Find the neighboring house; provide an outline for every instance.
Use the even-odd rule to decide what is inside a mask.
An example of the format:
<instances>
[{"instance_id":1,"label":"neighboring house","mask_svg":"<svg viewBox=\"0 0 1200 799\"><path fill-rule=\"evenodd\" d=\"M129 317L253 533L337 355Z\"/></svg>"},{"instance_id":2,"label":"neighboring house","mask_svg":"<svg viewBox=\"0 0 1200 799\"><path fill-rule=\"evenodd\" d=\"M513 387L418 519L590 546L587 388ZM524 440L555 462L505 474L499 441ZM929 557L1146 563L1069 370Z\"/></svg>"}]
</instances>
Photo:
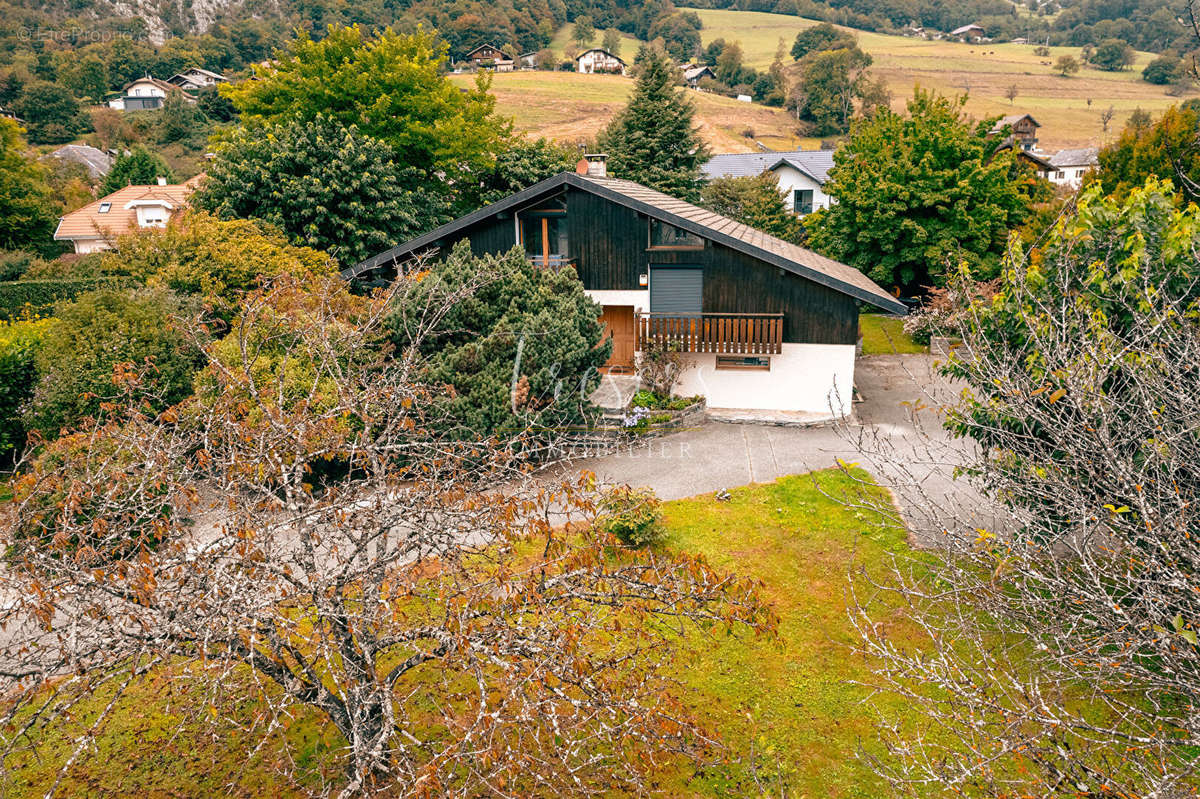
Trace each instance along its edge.
<instances>
[{"instance_id":1,"label":"neighboring house","mask_svg":"<svg viewBox=\"0 0 1200 799\"><path fill-rule=\"evenodd\" d=\"M167 82L186 90L193 91L213 86L219 83L228 82L228 78L218 73L196 67L191 67L167 79Z\"/></svg>"},{"instance_id":2,"label":"neighboring house","mask_svg":"<svg viewBox=\"0 0 1200 799\"><path fill-rule=\"evenodd\" d=\"M54 241L72 241L76 253L90 253L110 249L115 239L121 235L139 229L151 227L164 227L171 216L183 207L201 176L197 176L182 184L166 184L164 179L157 185L131 185L110 194L62 217L54 234Z\"/></svg>"},{"instance_id":3,"label":"neighboring house","mask_svg":"<svg viewBox=\"0 0 1200 799\"><path fill-rule=\"evenodd\" d=\"M156 109L161 108L170 92L178 92L189 102L194 103L196 99L182 91L179 87L171 83L147 75L129 83L124 86L120 95L109 100L108 105L112 108L125 111Z\"/></svg>"},{"instance_id":4,"label":"neighboring house","mask_svg":"<svg viewBox=\"0 0 1200 799\"><path fill-rule=\"evenodd\" d=\"M1054 154L1049 156L1049 168L1045 176L1051 183L1068 186L1077 190L1082 184L1084 176L1090 171L1098 166L1098 148L1086 148L1061 150Z\"/></svg>"},{"instance_id":5,"label":"neighboring house","mask_svg":"<svg viewBox=\"0 0 1200 799\"><path fill-rule=\"evenodd\" d=\"M774 172L789 209L800 216L829 206L833 200L823 191L834 162L834 152L826 150L810 151L772 152L714 155L701 169L706 178L753 176L768 171Z\"/></svg>"},{"instance_id":6,"label":"neighboring house","mask_svg":"<svg viewBox=\"0 0 1200 799\"><path fill-rule=\"evenodd\" d=\"M817 417L841 417L851 413L860 303L903 314L906 307L857 270L714 213L630 181L607 178L603 156L588 156L573 173L562 173L343 271L346 279L403 270L415 256L434 249L443 252L466 239L476 253L501 253L521 244L535 265L545 268L574 268L589 296L598 303L614 348L606 370L632 373L649 341L679 349L689 365L676 389L683 395L704 395L710 407L802 412Z\"/></svg>"},{"instance_id":7,"label":"neighboring house","mask_svg":"<svg viewBox=\"0 0 1200 799\"><path fill-rule=\"evenodd\" d=\"M24 120L20 119L14 112L1 105L0 106L0 117L11 119L19 123L23 123Z\"/></svg>"},{"instance_id":8,"label":"neighboring house","mask_svg":"<svg viewBox=\"0 0 1200 799\"><path fill-rule=\"evenodd\" d=\"M538 66L538 52L531 52L519 55L517 60L520 69L536 69Z\"/></svg>"},{"instance_id":9,"label":"neighboring house","mask_svg":"<svg viewBox=\"0 0 1200 799\"><path fill-rule=\"evenodd\" d=\"M576 68L578 73L604 73L625 75L627 71L627 64L617 56L601 48L594 48L581 53L576 59Z\"/></svg>"},{"instance_id":10,"label":"neighboring house","mask_svg":"<svg viewBox=\"0 0 1200 799\"><path fill-rule=\"evenodd\" d=\"M52 159L82 164L87 170L90 178L97 180L105 176L113 165L114 157L108 153L93 147L82 145L68 144L44 156L39 160Z\"/></svg>"},{"instance_id":11,"label":"neighboring house","mask_svg":"<svg viewBox=\"0 0 1200 799\"><path fill-rule=\"evenodd\" d=\"M1011 129L1012 135L1024 150L1035 150L1037 143L1037 130L1042 126L1028 113L1008 115L1000 119L991 130L991 134L996 135L1001 133L1007 128Z\"/></svg>"},{"instance_id":12,"label":"neighboring house","mask_svg":"<svg viewBox=\"0 0 1200 799\"><path fill-rule=\"evenodd\" d=\"M969 24L958 28L950 32L950 36L961 41L968 41L973 42L982 40L986 35L985 29L979 25Z\"/></svg>"},{"instance_id":13,"label":"neighboring house","mask_svg":"<svg viewBox=\"0 0 1200 799\"><path fill-rule=\"evenodd\" d=\"M712 69L708 66L703 65L683 64L680 68L682 71L685 82L689 88L697 89L701 80L706 77L715 80L716 76Z\"/></svg>"},{"instance_id":14,"label":"neighboring house","mask_svg":"<svg viewBox=\"0 0 1200 799\"><path fill-rule=\"evenodd\" d=\"M466 54L466 60L471 62L477 68L493 69L497 71L513 71L513 58L499 48L490 44L481 44Z\"/></svg>"}]
</instances>

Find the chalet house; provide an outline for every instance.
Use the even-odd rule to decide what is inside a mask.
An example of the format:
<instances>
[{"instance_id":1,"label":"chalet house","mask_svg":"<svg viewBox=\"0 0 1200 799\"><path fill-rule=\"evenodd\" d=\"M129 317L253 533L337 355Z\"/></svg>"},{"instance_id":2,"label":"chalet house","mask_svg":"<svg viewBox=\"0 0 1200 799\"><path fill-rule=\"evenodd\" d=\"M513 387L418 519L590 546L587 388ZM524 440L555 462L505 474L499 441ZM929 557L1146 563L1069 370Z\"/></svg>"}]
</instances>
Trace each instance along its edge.
<instances>
[{"instance_id":1,"label":"chalet house","mask_svg":"<svg viewBox=\"0 0 1200 799\"><path fill-rule=\"evenodd\" d=\"M991 130L991 134L996 135L1003 133L1006 128L1011 129L1012 135L1020 145L1022 149L1031 151L1036 149L1037 141L1037 131L1041 126L1030 114L1015 114L1006 116L1000 119Z\"/></svg>"},{"instance_id":2,"label":"chalet house","mask_svg":"<svg viewBox=\"0 0 1200 799\"><path fill-rule=\"evenodd\" d=\"M714 71L710 67L703 65L684 64L679 68L682 70L685 83L690 88L697 89L702 79L707 78L715 80L716 76Z\"/></svg>"},{"instance_id":3,"label":"chalet house","mask_svg":"<svg viewBox=\"0 0 1200 799\"><path fill-rule=\"evenodd\" d=\"M834 200L823 191L834 163L834 151L813 151L767 152L743 154L715 154L701 169L706 178L754 176L769 170L774 173L789 206L794 213L802 216L829 206Z\"/></svg>"},{"instance_id":4,"label":"chalet house","mask_svg":"<svg viewBox=\"0 0 1200 799\"><path fill-rule=\"evenodd\" d=\"M180 87L148 75L124 85L120 95L109 100L108 105L112 108L124 111L155 109L161 108L170 92L178 92L190 103L194 103L196 99L182 91Z\"/></svg>"},{"instance_id":5,"label":"chalet house","mask_svg":"<svg viewBox=\"0 0 1200 799\"><path fill-rule=\"evenodd\" d=\"M76 253L84 254L111 249L115 239L124 234L140 229L152 227L164 227L171 216L184 207L201 176L197 176L182 184L167 184L162 177L158 185L131 185L110 194L62 217L53 236L55 241L72 241Z\"/></svg>"},{"instance_id":6,"label":"chalet house","mask_svg":"<svg viewBox=\"0 0 1200 799\"><path fill-rule=\"evenodd\" d=\"M627 74L627 64L617 56L601 48L594 48L586 51L576 58L576 72L589 74L596 73L616 74L623 75Z\"/></svg>"},{"instance_id":7,"label":"chalet house","mask_svg":"<svg viewBox=\"0 0 1200 799\"><path fill-rule=\"evenodd\" d=\"M986 32L984 28L975 24L969 24L960 27L950 32L949 36L963 42L977 42L983 40L986 36Z\"/></svg>"},{"instance_id":8,"label":"chalet house","mask_svg":"<svg viewBox=\"0 0 1200 799\"><path fill-rule=\"evenodd\" d=\"M478 46L467 53L465 58L477 68L490 69L497 71L512 71L514 64L513 58L496 46L486 43Z\"/></svg>"},{"instance_id":9,"label":"chalet house","mask_svg":"<svg viewBox=\"0 0 1200 799\"><path fill-rule=\"evenodd\" d=\"M535 51L519 55L517 60L520 69L535 69L539 67L538 58L539 54Z\"/></svg>"},{"instance_id":10,"label":"chalet house","mask_svg":"<svg viewBox=\"0 0 1200 799\"><path fill-rule=\"evenodd\" d=\"M906 307L857 270L688 203L630 181L606 177L603 156L587 156L574 173L562 173L343 271L347 280L403 270L409 261L423 252L445 251L466 239L476 254L501 253L520 245L537 267L574 269L590 297L598 303L614 348L606 371L634 372L641 352L651 343L672 345L685 353L690 365L676 389L683 395L705 395L710 407L800 412L815 418L843 417L851 412L859 309L861 303L902 314Z\"/></svg>"},{"instance_id":11,"label":"chalet house","mask_svg":"<svg viewBox=\"0 0 1200 799\"><path fill-rule=\"evenodd\" d=\"M220 83L228 82L228 78L218 73L196 67L191 67L167 79L167 82L187 91L194 91L210 87Z\"/></svg>"}]
</instances>

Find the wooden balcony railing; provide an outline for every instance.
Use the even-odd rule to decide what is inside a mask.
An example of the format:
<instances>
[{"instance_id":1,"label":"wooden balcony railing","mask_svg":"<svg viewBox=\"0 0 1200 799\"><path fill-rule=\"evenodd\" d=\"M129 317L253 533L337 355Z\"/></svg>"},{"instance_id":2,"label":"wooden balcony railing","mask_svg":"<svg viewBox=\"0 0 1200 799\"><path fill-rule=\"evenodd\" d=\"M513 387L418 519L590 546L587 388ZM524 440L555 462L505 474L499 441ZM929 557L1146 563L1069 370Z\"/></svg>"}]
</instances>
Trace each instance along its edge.
<instances>
[{"instance_id":1,"label":"wooden balcony railing","mask_svg":"<svg viewBox=\"0 0 1200 799\"><path fill-rule=\"evenodd\" d=\"M649 313L638 314L637 325L637 348L642 351L647 345L674 346L681 352L700 353L771 355L782 353L783 314L704 314L686 317Z\"/></svg>"}]
</instances>

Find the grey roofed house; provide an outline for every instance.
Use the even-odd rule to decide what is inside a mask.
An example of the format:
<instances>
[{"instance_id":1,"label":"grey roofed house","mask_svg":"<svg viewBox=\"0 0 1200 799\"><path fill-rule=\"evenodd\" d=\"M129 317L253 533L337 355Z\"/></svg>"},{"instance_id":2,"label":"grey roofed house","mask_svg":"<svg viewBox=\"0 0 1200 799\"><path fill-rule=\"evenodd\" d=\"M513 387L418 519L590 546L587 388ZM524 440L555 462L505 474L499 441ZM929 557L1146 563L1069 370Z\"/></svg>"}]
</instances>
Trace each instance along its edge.
<instances>
[{"instance_id":1,"label":"grey roofed house","mask_svg":"<svg viewBox=\"0 0 1200 799\"><path fill-rule=\"evenodd\" d=\"M828 182L828 175L834 164L834 152L830 150L816 150L814 151L766 152L742 154L716 154L700 168L706 178L755 176L769 170L773 170L782 164L787 164L808 175L821 184Z\"/></svg>"},{"instance_id":2,"label":"grey roofed house","mask_svg":"<svg viewBox=\"0 0 1200 799\"><path fill-rule=\"evenodd\" d=\"M1098 162L1098 148L1090 147L1089 148L1067 149L1061 150L1049 157L1049 163L1056 168L1087 166L1096 166Z\"/></svg>"},{"instance_id":3,"label":"grey roofed house","mask_svg":"<svg viewBox=\"0 0 1200 799\"><path fill-rule=\"evenodd\" d=\"M81 164L87 168L90 178L97 179L103 177L110 171L114 161L113 156L99 149L84 145L68 144L46 155L43 159L51 158Z\"/></svg>"}]
</instances>

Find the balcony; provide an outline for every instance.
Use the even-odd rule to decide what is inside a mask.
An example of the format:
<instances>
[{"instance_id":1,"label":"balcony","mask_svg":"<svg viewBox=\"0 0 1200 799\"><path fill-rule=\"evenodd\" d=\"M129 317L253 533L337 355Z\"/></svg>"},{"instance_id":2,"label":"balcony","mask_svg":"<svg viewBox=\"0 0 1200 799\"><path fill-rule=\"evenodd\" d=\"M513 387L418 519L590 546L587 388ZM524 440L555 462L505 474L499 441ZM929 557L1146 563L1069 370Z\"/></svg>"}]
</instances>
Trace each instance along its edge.
<instances>
[{"instance_id":1,"label":"balcony","mask_svg":"<svg viewBox=\"0 0 1200 799\"><path fill-rule=\"evenodd\" d=\"M649 313L644 313L637 316L637 350L643 350L649 344L672 347L681 352L756 355L773 355L782 353L783 314L704 314L686 317Z\"/></svg>"},{"instance_id":2,"label":"balcony","mask_svg":"<svg viewBox=\"0 0 1200 799\"><path fill-rule=\"evenodd\" d=\"M540 256L529 255L530 260L535 267L544 268L558 268L575 265L575 259L569 256L563 255L556 255Z\"/></svg>"}]
</instances>

